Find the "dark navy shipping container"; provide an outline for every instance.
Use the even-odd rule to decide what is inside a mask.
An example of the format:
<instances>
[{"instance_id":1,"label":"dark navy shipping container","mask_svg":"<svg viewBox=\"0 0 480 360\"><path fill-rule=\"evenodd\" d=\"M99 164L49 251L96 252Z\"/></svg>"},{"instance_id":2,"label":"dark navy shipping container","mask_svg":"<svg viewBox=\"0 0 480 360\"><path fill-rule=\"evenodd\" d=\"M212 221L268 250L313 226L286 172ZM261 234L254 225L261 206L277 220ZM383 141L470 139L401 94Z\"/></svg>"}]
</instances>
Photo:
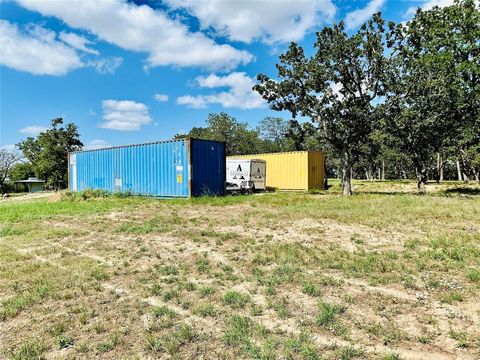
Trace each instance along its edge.
<instances>
[{"instance_id":1,"label":"dark navy shipping container","mask_svg":"<svg viewBox=\"0 0 480 360\"><path fill-rule=\"evenodd\" d=\"M69 190L74 191L81 191L87 189L101 189L109 191L131 192L135 194L165 197L186 197L208 195L223 195L225 191L226 161L225 156L225 143L214 141L189 138L185 139L83 151L69 153Z\"/></svg>"}]
</instances>

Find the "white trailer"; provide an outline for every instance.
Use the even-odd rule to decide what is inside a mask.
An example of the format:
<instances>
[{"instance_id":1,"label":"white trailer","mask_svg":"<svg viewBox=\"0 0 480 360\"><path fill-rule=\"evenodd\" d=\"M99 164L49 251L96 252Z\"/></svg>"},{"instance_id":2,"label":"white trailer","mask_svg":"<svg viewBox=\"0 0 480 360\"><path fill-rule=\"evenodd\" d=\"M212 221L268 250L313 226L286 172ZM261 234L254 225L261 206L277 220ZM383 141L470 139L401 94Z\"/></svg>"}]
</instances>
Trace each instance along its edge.
<instances>
[{"instance_id":1,"label":"white trailer","mask_svg":"<svg viewBox=\"0 0 480 360\"><path fill-rule=\"evenodd\" d=\"M226 159L226 185L227 191L245 191L266 190L266 161L258 159Z\"/></svg>"}]
</instances>

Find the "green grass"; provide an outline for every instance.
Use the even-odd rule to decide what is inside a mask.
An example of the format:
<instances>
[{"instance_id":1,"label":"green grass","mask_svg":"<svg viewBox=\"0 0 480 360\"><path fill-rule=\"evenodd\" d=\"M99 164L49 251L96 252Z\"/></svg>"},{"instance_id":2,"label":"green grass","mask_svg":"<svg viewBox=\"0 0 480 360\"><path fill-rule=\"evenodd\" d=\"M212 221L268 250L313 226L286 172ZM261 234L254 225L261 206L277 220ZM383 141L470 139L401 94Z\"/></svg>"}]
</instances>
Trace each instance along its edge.
<instances>
[{"instance_id":1,"label":"green grass","mask_svg":"<svg viewBox=\"0 0 480 360\"><path fill-rule=\"evenodd\" d=\"M0 326L7 328L0 357L19 359L39 359L63 348L74 356L131 358L189 357L266 359L402 359L404 350L449 354L459 351L475 359L479 349L477 321L468 310L478 294L480 282L480 201L479 186L450 183L443 185L429 184L425 195L416 194L413 182L354 182L355 196L341 197L336 181L330 190L307 193L288 193L165 200L91 193L65 197L55 203L46 199L0 202ZM449 309L448 319L430 310L445 307ZM396 350L392 352L371 352L377 344ZM425 330L424 335L409 334L410 326ZM440 346L436 341L447 336L452 340ZM340 345L324 346L323 339ZM29 339L42 338L40 345ZM402 328L408 317L409 329Z\"/></svg>"},{"instance_id":2,"label":"green grass","mask_svg":"<svg viewBox=\"0 0 480 360\"><path fill-rule=\"evenodd\" d=\"M340 335L344 335L348 331L339 318L339 316L345 312L346 308L342 305L332 304L322 301L320 301L318 307L318 313L316 319L317 325L323 328L330 330L334 333Z\"/></svg>"},{"instance_id":3,"label":"green grass","mask_svg":"<svg viewBox=\"0 0 480 360\"><path fill-rule=\"evenodd\" d=\"M249 296L236 291L231 290L233 291L228 291L224 294L223 299L224 303L230 306L235 309L244 308L249 301L250 301L250 297Z\"/></svg>"},{"instance_id":4,"label":"green grass","mask_svg":"<svg viewBox=\"0 0 480 360\"><path fill-rule=\"evenodd\" d=\"M9 356L11 360L41 360L45 359L44 352L45 354L45 349L41 342L37 339L32 339L25 342L16 350L10 352Z\"/></svg>"},{"instance_id":5,"label":"green grass","mask_svg":"<svg viewBox=\"0 0 480 360\"><path fill-rule=\"evenodd\" d=\"M217 311L213 305L212 304L208 304L206 305L201 305L197 306L194 312L196 314L203 317L214 317L217 315Z\"/></svg>"}]
</instances>

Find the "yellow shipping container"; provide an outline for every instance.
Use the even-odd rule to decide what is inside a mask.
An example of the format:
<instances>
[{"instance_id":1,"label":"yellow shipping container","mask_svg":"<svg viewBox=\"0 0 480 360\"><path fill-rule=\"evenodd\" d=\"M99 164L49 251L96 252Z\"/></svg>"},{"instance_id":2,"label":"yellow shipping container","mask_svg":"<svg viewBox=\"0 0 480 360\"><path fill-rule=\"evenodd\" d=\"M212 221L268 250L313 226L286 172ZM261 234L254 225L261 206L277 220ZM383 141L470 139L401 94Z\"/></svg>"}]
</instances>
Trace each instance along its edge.
<instances>
[{"instance_id":1,"label":"yellow shipping container","mask_svg":"<svg viewBox=\"0 0 480 360\"><path fill-rule=\"evenodd\" d=\"M282 190L301 190L306 191L311 189L324 187L324 167L325 157L322 152L314 151L295 151L293 152L270 153L260 154L244 155L228 156L229 159L241 158L246 159L261 159L266 161L266 186L276 188Z\"/></svg>"}]
</instances>

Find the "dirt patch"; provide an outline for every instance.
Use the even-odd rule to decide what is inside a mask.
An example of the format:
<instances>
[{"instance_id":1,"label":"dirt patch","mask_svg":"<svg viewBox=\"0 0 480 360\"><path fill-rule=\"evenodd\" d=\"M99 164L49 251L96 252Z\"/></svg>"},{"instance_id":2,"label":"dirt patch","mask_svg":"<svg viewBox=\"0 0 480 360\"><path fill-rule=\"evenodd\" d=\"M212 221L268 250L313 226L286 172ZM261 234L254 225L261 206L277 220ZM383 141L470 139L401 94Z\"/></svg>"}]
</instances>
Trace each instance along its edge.
<instances>
[{"instance_id":1,"label":"dirt patch","mask_svg":"<svg viewBox=\"0 0 480 360\"><path fill-rule=\"evenodd\" d=\"M353 348L362 350L364 358L380 358L386 353L398 353L402 359L475 359L480 350L478 342L480 310L474 284L465 281L466 270L474 267L466 254L449 248L433 251L428 259L415 257L415 251L405 254L405 243L411 236L410 230L393 231L327 219L316 220L314 213L301 219L294 211L259 203L221 206L177 204L160 201L113 210L107 213L49 218L34 225L53 230L41 236L22 237L13 232L0 243L17 255L4 258L10 262L0 267L6 286L2 302L13 300L18 312L10 311L2 324L2 346L18 349L27 335L44 339L46 357L107 358L219 358L254 358L260 352L278 359L288 353L288 346L309 346L326 359L338 359ZM358 259L378 277L374 283L366 270L356 272L333 261L341 254L352 268ZM389 253L396 256L381 258L403 265L398 267L370 267L369 261L379 261L374 257ZM410 275L411 283L405 283L399 269L411 270L410 264L415 261L427 268ZM426 234L419 232L414 235L419 239L418 249L427 253L431 248ZM74 345L60 351L58 344L61 336L71 337ZM479 227L474 220L462 236L473 236L469 229ZM370 260L356 256L360 254L373 254ZM309 198L302 195L302 201L317 201ZM445 292L449 296L443 301L439 298ZM443 289L444 284L461 284ZM331 261L328 268L321 261Z\"/></svg>"}]
</instances>

